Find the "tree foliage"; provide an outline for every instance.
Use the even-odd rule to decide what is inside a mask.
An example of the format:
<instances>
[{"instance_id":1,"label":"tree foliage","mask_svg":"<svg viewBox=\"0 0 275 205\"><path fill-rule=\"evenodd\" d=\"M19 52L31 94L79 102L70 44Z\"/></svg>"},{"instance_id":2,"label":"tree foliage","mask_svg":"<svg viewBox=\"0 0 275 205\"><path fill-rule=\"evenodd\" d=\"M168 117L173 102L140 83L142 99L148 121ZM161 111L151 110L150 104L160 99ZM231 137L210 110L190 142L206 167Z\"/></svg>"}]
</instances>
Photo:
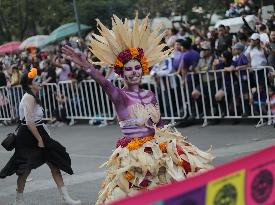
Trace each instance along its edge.
<instances>
[{"instance_id":1,"label":"tree foliage","mask_svg":"<svg viewBox=\"0 0 275 205\"><path fill-rule=\"evenodd\" d=\"M109 26L111 24L110 17L113 13L121 17L134 18L135 11L139 11L140 16L143 17L150 13L150 17L162 16L169 17L172 15L186 15L192 19L197 19L200 24L203 21L207 21L206 14L212 14L219 11L224 12L232 0L210 0L206 1L202 0L195 0L193 1L187 0L115 0L76 0L79 17L81 23L87 24L95 27L96 25L95 19L98 18ZM73 6L73 0L6 0L0 0L0 43L1 43L13 40L22 40L31 35L44 34L48 34L62 24L75 21L75 18ZM202 16L192 12L194 6L202 6L205 12Z\"/></svg>"}]
</instances>

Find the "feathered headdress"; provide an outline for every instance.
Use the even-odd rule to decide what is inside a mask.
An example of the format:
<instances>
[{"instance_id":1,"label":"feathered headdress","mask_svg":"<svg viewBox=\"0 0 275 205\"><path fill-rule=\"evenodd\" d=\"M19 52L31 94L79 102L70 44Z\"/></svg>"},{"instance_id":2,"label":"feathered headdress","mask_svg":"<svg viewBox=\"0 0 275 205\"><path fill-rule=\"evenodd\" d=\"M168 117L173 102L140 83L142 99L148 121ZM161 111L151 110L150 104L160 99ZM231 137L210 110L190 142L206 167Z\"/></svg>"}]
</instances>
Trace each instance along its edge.
<instances>
[{"instance_id":1,"label":"feathered headdress","mask_svg":"<svg viewBox=\"0 0 275 205\"><path fill-rule=\"evenodd\" d=\"M99 26L98 29L101 35L93 34L93 39L91 40L90 49L93 54L101 61L93 64L102 65L113 65L116 73L121 74L123 66L131 59L137 59L141 64L144 74L148 74L150 67L168 57L172 50L173 49L162 51L166 44L159 44L165 35L165 30L163 33L159 34L162 27L161 23L156 29L151 32L150 27L148 16L143 20L139 26L138 17L137 13L134 22L133 29L130 29L126 18L124 22L115 15L113 15L112 22L112 30L110 30L101 23L99 19L96 20Z\"/></svg>"}]
</instances>

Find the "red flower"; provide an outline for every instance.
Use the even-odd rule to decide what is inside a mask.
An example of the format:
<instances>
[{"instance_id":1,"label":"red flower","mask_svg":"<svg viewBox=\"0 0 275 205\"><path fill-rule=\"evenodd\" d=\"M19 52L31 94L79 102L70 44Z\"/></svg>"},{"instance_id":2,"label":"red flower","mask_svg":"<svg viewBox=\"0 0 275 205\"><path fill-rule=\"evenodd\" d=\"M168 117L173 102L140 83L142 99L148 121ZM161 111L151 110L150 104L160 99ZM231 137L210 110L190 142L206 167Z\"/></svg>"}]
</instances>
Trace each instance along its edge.
<instances>
[{"instance_id":1,"label":"red flower","mask_svg":"<svg viewBox=\"0 0 275 205\"><path fill-rule=\"evenodd\" d=\"M143 180L139 185L142 187L147 187L151 181L147 179L143 179Z\"/></svg>"},{"instance_id":2,"label":"red flower","mask_svg":"<svg viewBox=\"0 0 275 205\"><path fill-rule=\"evenodd\" d=\"M178 145L176 145L176 148L179 155L184 154L184 152L180 146Z\"/></svg>"}]
</instances>

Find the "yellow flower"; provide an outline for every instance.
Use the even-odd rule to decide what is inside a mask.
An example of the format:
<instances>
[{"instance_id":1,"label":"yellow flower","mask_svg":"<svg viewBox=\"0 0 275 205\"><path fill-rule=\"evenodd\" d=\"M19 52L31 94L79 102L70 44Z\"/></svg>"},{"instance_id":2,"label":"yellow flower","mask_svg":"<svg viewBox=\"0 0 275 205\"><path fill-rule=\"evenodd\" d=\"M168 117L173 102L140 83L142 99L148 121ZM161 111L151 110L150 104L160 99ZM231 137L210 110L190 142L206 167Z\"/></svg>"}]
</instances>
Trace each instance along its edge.
<instances>
[{"instance_id":1,"label":"yellow flower","mask_svg":"<svg viewBox=\"0 0 275 205\"><path fill-rule=\"evenodd\" d=\"M123 67L123 63L118 59L116 59L115 64L115 66L122 67Z\"/></svg>"},{"instance_id":2,"label":"yellow flower","mask_svg":"<svg viewBox=\"0 0 275 205\"><path fill-rule=\"evenodd\" d=\"M31 69L28 73L28 78L32 79L36 77L37 75L37 69L35 68L31 68Z\"/></svg>"},{"instance_id":3,"label":"yellow flower","mask_svg":"<svg viewBox=\"0 0 275 205\"><path fill-rule=\"evenodd\" d=\"M130 52L132 56L132 58L134 58L138 56L139 54L138 49L136 48L129 48Z\"/></svg>"}]
</instances>

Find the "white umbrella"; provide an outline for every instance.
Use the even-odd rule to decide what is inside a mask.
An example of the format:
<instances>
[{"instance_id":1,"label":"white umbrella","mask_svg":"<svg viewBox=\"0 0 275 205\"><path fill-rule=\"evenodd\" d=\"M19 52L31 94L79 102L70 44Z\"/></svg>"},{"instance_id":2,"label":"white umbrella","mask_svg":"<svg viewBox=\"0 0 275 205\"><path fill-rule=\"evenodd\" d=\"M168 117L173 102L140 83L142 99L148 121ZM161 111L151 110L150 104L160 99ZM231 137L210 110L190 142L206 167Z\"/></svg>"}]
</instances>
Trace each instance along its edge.
<instances>
[{"instance_id":1,"label":"white umbrella","mask_svg":"<svg viewBox=\"0 0 275 205\"><path fill-rule=\"evenodd\" d=\"M229 26L230 28L230 32L233 33L237 33L240 29L244 23L241 17L234 17L236 18L232 18L220 20L216 22L215 27L216 28L218 28L219 25ZM245 17L245 19L251 28L254 29L256 24L257 18L257 17L253 15L249 15Z\"/></svg>"},{"instance_id":2,"label":"white umbrella","mask_svg":"<svg viewBox=\"0 0 275 205\"><path fill-rule=\"evenodd\" d=\"M48 35L35 35L37 36L32 36L24 40L19 47L19 49L23 50L24 49L28 47L40 47L45 40L48 39Z\"/></svg>"}]
</instances>

